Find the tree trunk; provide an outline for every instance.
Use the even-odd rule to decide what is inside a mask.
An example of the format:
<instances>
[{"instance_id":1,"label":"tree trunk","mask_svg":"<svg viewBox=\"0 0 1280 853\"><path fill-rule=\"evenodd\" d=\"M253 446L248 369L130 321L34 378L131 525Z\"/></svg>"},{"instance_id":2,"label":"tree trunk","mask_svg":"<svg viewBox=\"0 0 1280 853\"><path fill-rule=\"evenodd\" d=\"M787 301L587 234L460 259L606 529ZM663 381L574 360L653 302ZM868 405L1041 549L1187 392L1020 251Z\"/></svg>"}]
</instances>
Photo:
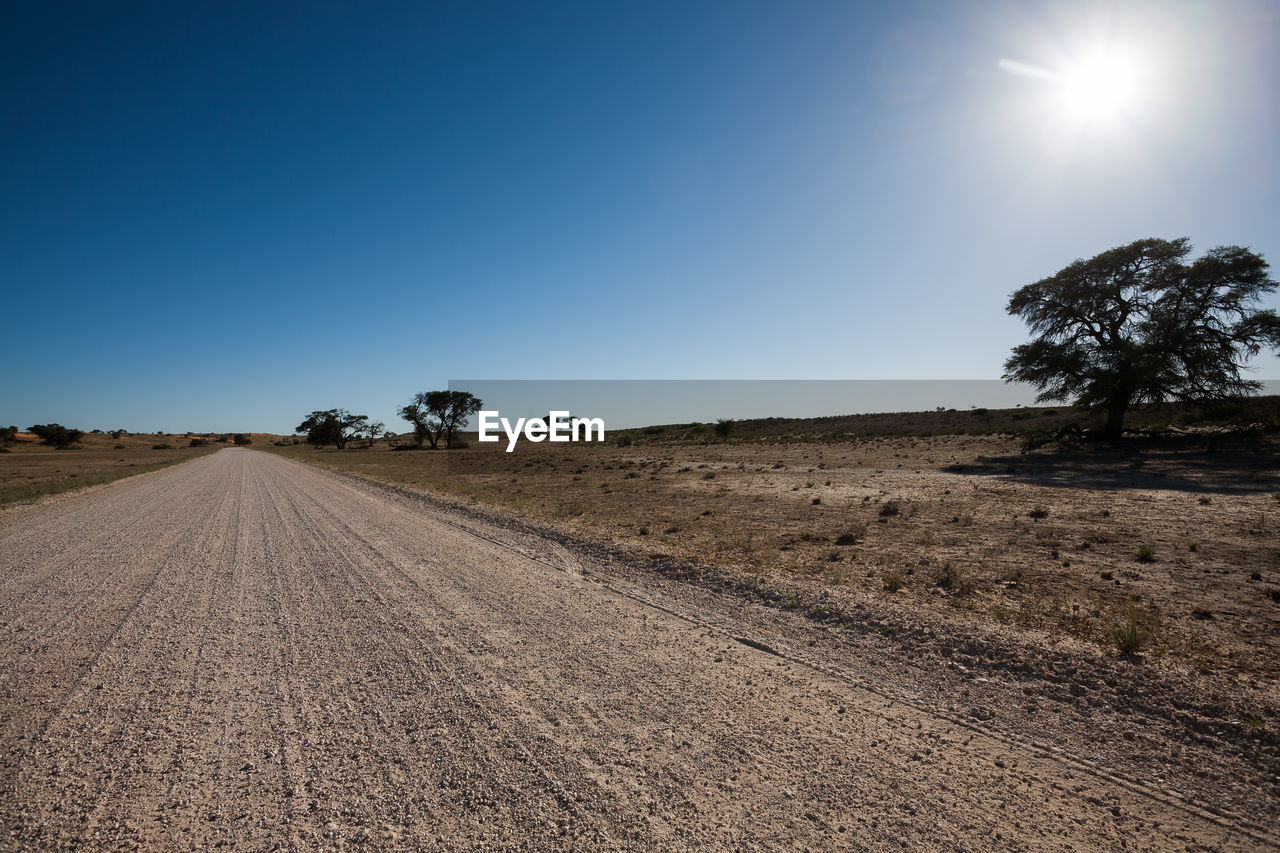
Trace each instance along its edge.
<instances>
[{"instance_id":1,"label":"tree trunk","mask_svg":"<svg viewBox=\"0 0 1280 853\"><path fill-rule=\"evenodd\" d=\"M1106 417L1103 430L1104 436L1109 439L1120 439L1123 434L1123 420L1130 403L1128 395L1113 395L1107 404Z\"/></svg>"}]
</instances>

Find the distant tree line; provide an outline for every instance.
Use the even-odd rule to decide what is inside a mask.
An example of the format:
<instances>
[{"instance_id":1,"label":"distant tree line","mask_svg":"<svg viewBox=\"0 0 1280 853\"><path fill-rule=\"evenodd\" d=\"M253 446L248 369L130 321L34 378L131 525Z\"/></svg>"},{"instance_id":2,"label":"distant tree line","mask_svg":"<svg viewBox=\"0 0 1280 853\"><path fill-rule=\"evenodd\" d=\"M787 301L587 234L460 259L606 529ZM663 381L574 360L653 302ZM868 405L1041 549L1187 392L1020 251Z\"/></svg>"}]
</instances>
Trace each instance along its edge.
<instances>
[{"instance_id":1,"label":"distant tree line","mask_svg":"<svg viewBox=\"0 0 1280 853\"><path fill-rule=\"evenodd\" d=\"M70 428L57 423L33 425L26 430L40 438L42 444L59 449L68 449L87 435L83 430ZM238 446L247 446L252 444L252 437L247 433L224 434L214 438L186 433L190 438L189 447L207 446L214 443L232 443ZM8 445L15 442L19 431L18 426L0 427L0 445ZM92 433L98 435L107 435L116 440L129 434L126 430L120 429L105 431L101 429L93 429ZM154 445L154 449L168 449L172 445ZM169 435L157 431L156 435Z\"/></svg>"},{"instance_id":2,"label":"distant tree line","mask_svg":"<svg viewBox=\"0 0 1280 853\"><path fill-rule=\"evenodd\" d=\"M221 435L215 439L211 439L207 437L199 436L192 437L189 442L189 447L196 447L209 446L214 443L226 443L230 442L237 446L247 446L252 444L252 439L248 434L238 433L233 435Z\"/></svg>"}]
</instances>

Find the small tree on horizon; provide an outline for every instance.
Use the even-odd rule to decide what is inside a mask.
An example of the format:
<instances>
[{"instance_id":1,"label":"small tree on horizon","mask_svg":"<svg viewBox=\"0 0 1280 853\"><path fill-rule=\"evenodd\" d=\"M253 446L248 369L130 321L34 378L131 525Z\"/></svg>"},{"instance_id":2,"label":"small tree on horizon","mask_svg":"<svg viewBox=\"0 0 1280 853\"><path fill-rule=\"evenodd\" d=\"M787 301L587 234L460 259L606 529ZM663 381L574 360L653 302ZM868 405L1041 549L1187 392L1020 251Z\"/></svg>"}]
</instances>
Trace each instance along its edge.
<instances>
[{"instance_id":1,"label":"small tree on horizon","mask_svg":"<svg viewBox=\"0 0 1280 853\"><path fill-rule=\"evenodd\" d=\"M1243 362L1265 349L1280 349L1280 320L1275 311L1255 307L1264 294L1275 292L1278 283L1267 276L1269 266L1261 256L1238 246L1217 247L1191 263L1183 262L1192 249L1188 238L1169 240L1146 238L1102 253L1088 260L1077 260L1049 278L1023 286L1012 294L1006 311L1025 320L1036 339L1016 347L1005 364L1004 380L1027 382L1039 388L1038 402L1069 400L1105 415L1103 434L1112 439L1122 436L1125 413L1135 403L1167 400L1208 401L1239 398L1258 391L1261 383L1242 378Z\"/></svg>"},{"instance_id":2,"label":"small tree on horizon","mask_svg":"<svg viewBox=\"0 0 1280 853\"><path fill-rule=\"evenodd\" d=\"M380 422L374 422L366 423L362 433L367 442L367 447L372 448L379 438L386 433L385 423Z\"/></svg>"}]
</instances>

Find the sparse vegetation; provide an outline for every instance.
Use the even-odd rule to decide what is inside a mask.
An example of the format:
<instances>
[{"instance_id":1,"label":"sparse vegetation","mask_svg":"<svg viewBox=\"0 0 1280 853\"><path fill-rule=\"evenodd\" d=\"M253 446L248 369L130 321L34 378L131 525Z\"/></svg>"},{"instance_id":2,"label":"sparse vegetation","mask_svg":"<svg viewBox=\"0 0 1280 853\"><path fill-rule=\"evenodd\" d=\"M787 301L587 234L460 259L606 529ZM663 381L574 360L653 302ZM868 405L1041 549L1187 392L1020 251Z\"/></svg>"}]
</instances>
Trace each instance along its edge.
<instances>
[{"instance_id":1,"label":"sparse vegetation","mask_svg":"<svg viewBox=\"0 0 1280 853\"><path fill-rule=\"evenodd\" d=\"M953 565L945 565L939 573L936 582L939 587L946 588L959 595L966 595L973 592L975 588L974 582L970 576Z\"/></svg>"},{"instance_id":2,"label":"sparse vegetation","mask_svg":"<svg viewBox=\"0 0 1280 853\"><path fill-rule=\"evenodd\" d=\"M160 451L151 449L155 441L137 440L130 444L114 441L105 433L99 436L90 434L82 438L82 446L71 454L30 440L18 440L0 468L0 504L31 501L52 495L109 482L133 475L150 472L211 452L213 448L195 448L183 447Z\"/></svg>"},{"instance_id":3,"label":"sparse vegetation","mask_svg":"<svg viewBox=\"0 0 1280 853\"><path fill-rule=\"evenodd\" d=\"M1136 654L1145 646L1148 640L1148 635L1139 622L1136 608L1131 605L1127 608L1124 621L1113 628L1112 634L1116 649L1125 654Z\"/></svg>"},{"instance_id":4,"label":"sparse vegetation","mask_svg":"<svg viewBox=\"0 0 1280 853\"><path fill-rule=\"evenodd\" d=\"M1129 447L1053 450L1044 460L1020 455L1016 436L955 435L797 440L794 425L778 432L791 438L761 438L762 422L739 422L731 442L691 440L687 424L668 425L655 435L636 428L634 445L622 447L615 433L602 445L522 445L514 455L488 444L454 455L392 453L383 442L367 453L281 447L280 452L399 483L518 511L523 517L573 526L575 534L605 542L628 539L627 548L728 573L776 578L812 603L827 591L844 596L885 590L884 576L897 574L904 595L883 597L887 608L955 605L949 619L995 619L1006 625L1067 633L1080 640L1114 647L1106 612L1122 613L1130 598L1142 598L1143 612L1167 611L1176 616L1158 639L1158 652L1194 660L1197 666L1272 670L1280 656L1280 638L1244 636L1237 627L1250 606L1272 612L1269 578L1243 604L1220 585L1205 586L1202 576L1273 559L1266 537L1222 526L1221 519L1269 497L1275 486L1247 494L1213 493L1214 513L1189 511L1203 495L1191 490L1184 500L1148 501L1125 480L1167 470L1171 483L1232 481L1257 490L1257 459L1274 457L1276 441L1267 436L1216 441L1211 460L1200 441L1166 441L1141 447L1142 472L1131 475L1134 454ZM1146 573L1134 559L1143 539L1129 544L1134 533L1146 539L1162 571ZM1280 415L1280 398L1245 403L1250 418ZM1039 485L1046 470L1059 479L1082 471L1075 488ZM1101 493L1083 484L1103 477L1116 484ZM1211 621L1191 615L1197 607L1215 614ZM966 424L977 420L962 412L949 415ZM1248 519L1250 529L1264 529L1261 520ZM832 418L841 430L852 421Z\"/></svg>"}]
</instances>

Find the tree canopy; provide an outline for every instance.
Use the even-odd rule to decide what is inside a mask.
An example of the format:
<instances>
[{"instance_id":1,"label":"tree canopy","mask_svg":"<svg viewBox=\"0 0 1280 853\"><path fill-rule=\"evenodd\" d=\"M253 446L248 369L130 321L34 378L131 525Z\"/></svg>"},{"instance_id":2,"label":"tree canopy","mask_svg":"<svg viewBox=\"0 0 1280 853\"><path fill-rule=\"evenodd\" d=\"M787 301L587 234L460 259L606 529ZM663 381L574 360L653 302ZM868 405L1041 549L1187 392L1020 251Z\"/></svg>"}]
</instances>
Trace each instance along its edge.
<instances>
[{"instance_id":1,"label":"tree canopy","mask_svg":"<svg viewBox=\"0 0 1280 853\"><path fill-rule=\"evenodd\" d=\"M1104 433L1112 438L1122 435L1124 414L1135 403L1174 399L1203 401L1236 398L1258 391L1260 383L1243 378L1244 362L1264 349L1280 349L1280 319L1274 311L1256 307L1262 296L1275 291L1278 283L1267 276L1269 266L1261 256L1239 246L1221 246L1189 264L1190 239L1163 240L1149 237L1073 263L1048 278L1024 286L1013 293L1006 310L1025 321L1036 338L1015 348L1005 365L1005 380L1029 382L1039 388L1038 402L1068 400L1105 413Z\"/></svg>"},{"instance_id":2,"label":"tree canopy","mask_svg":"<svg viewBox=\"0 0 1280 853\"><path fill-rule=\"evenodd\" d=\"M425 439L434 450L443 435L446 447L453 446L455 432L459 430L471 416L480 411L483 404L481 400L468 392L448 390L419 392L406 406L401 407L398 414L413 425L416 439L420 447Z\"/></svg>"},{"instance_id":3,"label":"tree canopy","mask_svg":"<svg viewBox=\"0 0 1280 853\"><path fill-rule=\"evenodd\" d=\"M42 439L42 443L52 446L57 449L65 449L81 439L85 433L78 429L70 429L58 424L40 424L29 427L28 431L36 435Z\"/></svg>"},{"instance_id":4,"label":"tree canopy","mask_svg":"<svg viewBox=\"0 0 1280 853\"><path fill-rule=\"evenodd\" d=\"M344 409L314 410L295 430L300 433L306 433L308 443L317 445L334 444L339 449L343 449L351 438L362 433L368 421L368 415L354 415Z\"/></svg>"},{"instance_id":5,"label":"tree canopy","mask_svg":"<svg viewBox=\"0 0 1280 853\"><path fill-rule=\"evenodd\" d=\"M367 447L372 448L379 438L384 435L387 431L383 422L380 421L376 422L366 422L360 434L367 442Z\"/></svg>"}]
</instances>

